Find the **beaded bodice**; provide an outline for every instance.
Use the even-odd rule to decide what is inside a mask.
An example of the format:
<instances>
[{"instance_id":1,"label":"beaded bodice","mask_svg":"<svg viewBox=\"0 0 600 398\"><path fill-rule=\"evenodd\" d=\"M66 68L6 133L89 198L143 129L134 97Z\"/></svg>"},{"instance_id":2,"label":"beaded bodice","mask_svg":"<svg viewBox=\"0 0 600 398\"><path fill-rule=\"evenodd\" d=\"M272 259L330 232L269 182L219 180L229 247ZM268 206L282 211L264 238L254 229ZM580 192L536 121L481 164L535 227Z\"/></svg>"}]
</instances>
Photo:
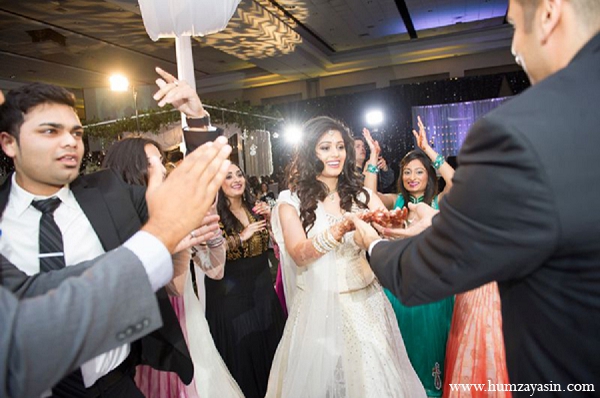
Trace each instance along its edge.
<instances>
[{"instance_id":1,"label":"beaded bodice","mask_svg":"<svg viewBox=\"0 0 600 398\"><path fill-rule=\"evenodd\" d=\"M258 256L268 250L269 236L269 231L265 229L261 231L254 233L250 239L244 242L241 242L241 245L228 245L226 256L227 261L231 261L245 258ZM248 218L250 224L258 220L251 212L244 208ZM227 239L231 236L226 232L223 223L219 222L220 227L224 238ZM235 231L238 234L242 231Z\"/></svg>"}]
</instances>

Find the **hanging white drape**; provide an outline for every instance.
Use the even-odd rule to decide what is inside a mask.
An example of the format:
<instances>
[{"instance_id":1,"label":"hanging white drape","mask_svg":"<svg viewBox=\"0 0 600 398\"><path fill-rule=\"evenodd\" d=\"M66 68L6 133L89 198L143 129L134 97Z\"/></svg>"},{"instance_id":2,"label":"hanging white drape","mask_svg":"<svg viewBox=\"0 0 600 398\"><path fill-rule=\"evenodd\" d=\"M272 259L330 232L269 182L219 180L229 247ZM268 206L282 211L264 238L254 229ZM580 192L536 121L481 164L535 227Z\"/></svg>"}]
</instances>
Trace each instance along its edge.
<instances>
[{"instance_id":1,"label":"hanging white drape","mask_svg":"<svg viewBox=\"0 0 600 398\"><path fill-rule=\"evenodd\" d=\"M256 130L258 131L247 132L243 150L244 160L244 169L246 174L250 176L261 176L273 174L272 148L269 132L264 130Z\"/></svg>"},{"instance_id":2,"label":"hanging white drape","mask_svg":"<svg viewBox=\"0 0 600 398\"><path fill-rule=\"evenodd\" d=\"M240 0L138 0L146 30L151 39L155 41L161 38L170 38L188 36L204 36L224 29L238 6Z\"/></svg>"},{"instance_id":3,"label":"hanging white drape","mask_svg":"<svg viewBox=\"0 0 600 398\"><path fill-rule=\"evenodd\" d=\"M147 32L151 39L155 41L161 38L175 38L175 42L177 62L177 79L187 82L195 90L194 62L192 54L191 36L203 36L223 30L227 25L241 0L138 0L144 24ZM187 152L184 139L181 146L183 152ZM182 113L182 126L186 124Z\"/></svg>"}]
</instances>

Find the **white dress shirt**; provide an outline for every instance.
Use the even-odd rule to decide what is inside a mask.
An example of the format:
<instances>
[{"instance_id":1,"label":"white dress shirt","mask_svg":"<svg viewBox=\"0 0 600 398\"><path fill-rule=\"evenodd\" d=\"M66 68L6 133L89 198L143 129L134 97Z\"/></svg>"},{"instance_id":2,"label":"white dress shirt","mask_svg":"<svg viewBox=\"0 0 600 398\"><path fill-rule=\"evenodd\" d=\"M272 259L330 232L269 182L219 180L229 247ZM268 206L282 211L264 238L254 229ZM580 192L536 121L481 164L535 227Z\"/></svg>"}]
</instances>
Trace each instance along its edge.
<instances>
[{"instance_id":1,"label":"white dress shirt","mask_svg":"<svg viewBox=\"0 0 600 398\"><path fill-rule=\"evenodd\" d=\"M15 172L12 177L12 182L9 200L0 220L0 227L2 234L0 241L0 252L17 267L28 275L39 273L39 224L42 213L30 205L33 200L47 199L48 197L35 196L21 188L16 181ZM105 252L98 237L86 216L67 185L53 195L60 199L61 203L55 211L54 216L55 221L62 233L63 239L65 262L67 266L95 258ZM83 364L81 368L84 383L86 387L90 387L98 379L117 367L126 359L130 352L129 343L98 356Z\"/></svg>"},{"instance_id":2,"label":"white dress shirt","mask_svg":"<svg viewBox=\"0 0 600 398\"><path fill-rule=\"evenodd\" d=\"M371 256L373 248L375 247L375 245L382 241L386 241L389 239L380 238L375 240L370 244L368 248L368 252L369 256Z\"/></svg>"}]
</instances>

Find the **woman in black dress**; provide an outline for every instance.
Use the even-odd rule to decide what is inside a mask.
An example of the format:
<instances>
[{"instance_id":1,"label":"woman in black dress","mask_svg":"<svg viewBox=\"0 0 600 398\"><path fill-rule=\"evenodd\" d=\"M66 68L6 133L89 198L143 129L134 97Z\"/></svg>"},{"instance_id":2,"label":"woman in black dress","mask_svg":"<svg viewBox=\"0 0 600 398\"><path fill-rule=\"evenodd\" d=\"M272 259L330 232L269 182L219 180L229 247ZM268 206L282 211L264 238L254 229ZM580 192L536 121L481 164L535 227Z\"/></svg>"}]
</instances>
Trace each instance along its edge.
<instances>
[{"instance_id":1,"label":"woman in black dress","mask_svg":"<svg viewBox=\"0 0 600 398\"><path fill-rule=\"evenodd\" d=\"M265 394L272 360L283 331L285 319L271 280L268 259L269 233L267 227L270 209L266 203L260 202L254 205L244 174L237 165L232 164L219 193L217 206L222 232L227 242L227 256L225 274L222 280L205 279L206 295L206 315L215 344L231 373L247 398L263 398Z\"/></svg>"}]
</instances>

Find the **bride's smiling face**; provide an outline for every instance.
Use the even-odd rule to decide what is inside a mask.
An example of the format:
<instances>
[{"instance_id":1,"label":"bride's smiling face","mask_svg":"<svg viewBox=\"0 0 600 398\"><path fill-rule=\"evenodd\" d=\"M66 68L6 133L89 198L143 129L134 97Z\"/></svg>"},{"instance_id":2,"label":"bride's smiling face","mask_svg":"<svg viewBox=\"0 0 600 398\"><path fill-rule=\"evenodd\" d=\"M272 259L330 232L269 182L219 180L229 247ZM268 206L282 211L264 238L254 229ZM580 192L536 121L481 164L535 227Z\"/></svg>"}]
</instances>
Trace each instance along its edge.
<instances>
[{"instance_id":1,"label":"bride's smiling face","mask_svg":"<svg viewBox=\"0 0 600 398\"><path fill-rule=\"evenodd\" d=\"M329 130L319 138L315 149L317 158L324 163L324 168L320 175L324 177L338 177L342 171L346 160L346 151L343 137L340 131L336 130Z\"/></svg>"}]
</instances>

